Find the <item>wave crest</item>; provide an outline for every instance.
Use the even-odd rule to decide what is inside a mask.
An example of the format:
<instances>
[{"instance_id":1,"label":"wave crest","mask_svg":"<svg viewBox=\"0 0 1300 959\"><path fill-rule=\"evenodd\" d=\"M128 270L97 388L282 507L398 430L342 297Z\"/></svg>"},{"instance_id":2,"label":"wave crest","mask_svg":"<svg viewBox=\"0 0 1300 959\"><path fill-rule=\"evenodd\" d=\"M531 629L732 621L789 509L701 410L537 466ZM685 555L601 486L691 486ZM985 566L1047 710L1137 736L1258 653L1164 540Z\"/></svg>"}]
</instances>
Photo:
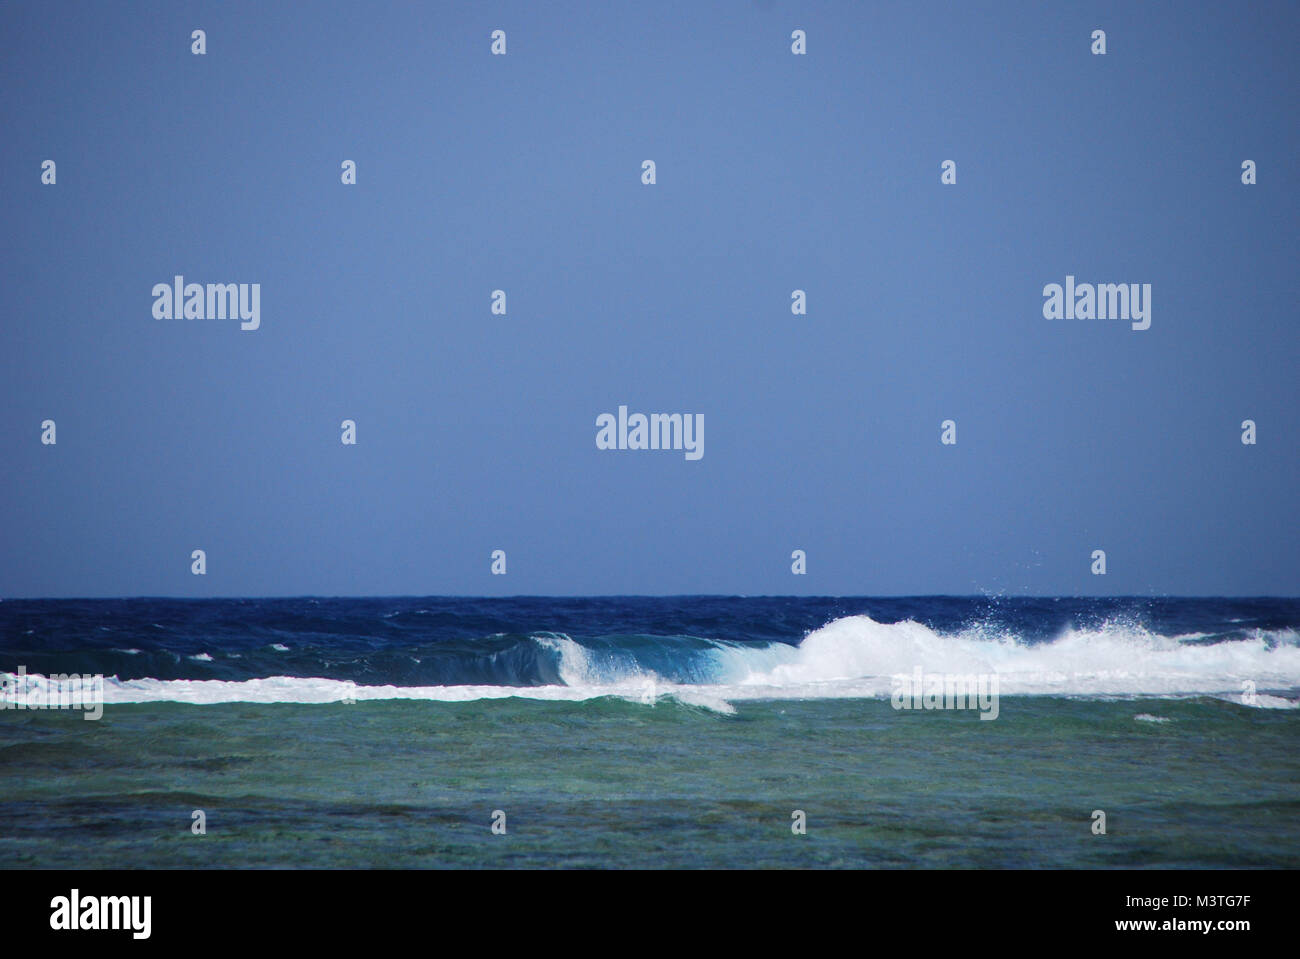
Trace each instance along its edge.
<instances>
[{"instance_id":1,"label":"wave crest","mask_svg":"<svg viewBox=\"0 0 1300 959\"><path fill-rule=\"evenodd\" d=\"M1197 633L1165 637L1129 623L1108 623L1093 629L1068 629L1049 641L1033 642L980 625L945 634L912 620L884 624L862 614L838 619L808 633L799 644L727 641L687 636L609 636L579 641L563 633L538 632L524 637L496 637L499 646L486 659L482 650L472 652L479 671L502 670L500 682L392 683L362 684L336 678L291 675L244 679L109 678L104 685L104 703L175 701L188 703L261 702L327 703L347 700L410 699L454 702L511 697L561 701L614 697L651 704L664 697L728 713L735 701L837 698L889 698L896 677L919 669L928 674L997 674L1001 696L1037 695L1091 698L1208 695L1263 708L1294 708L1300 704L1300 638L1294 629L1259 631L1246 637L1218 638ZM14 674L0 673L9 682L3 695L12 701ZM537 679L520 683L520 672L531 672Z\"/></svg>"}]
</instances>

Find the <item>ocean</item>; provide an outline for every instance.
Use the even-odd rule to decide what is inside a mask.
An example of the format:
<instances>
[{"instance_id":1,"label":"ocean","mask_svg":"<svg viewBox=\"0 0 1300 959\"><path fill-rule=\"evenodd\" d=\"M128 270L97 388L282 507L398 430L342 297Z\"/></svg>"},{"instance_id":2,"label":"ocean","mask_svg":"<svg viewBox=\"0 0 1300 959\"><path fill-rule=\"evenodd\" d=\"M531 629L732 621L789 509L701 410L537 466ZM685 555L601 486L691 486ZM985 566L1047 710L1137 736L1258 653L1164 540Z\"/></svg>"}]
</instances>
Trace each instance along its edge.
<instances>
[{"instance_id":1,"label":"ocean","mask_svg":"<svg viewBox=\"0 0 1300 959\"><path fill-rule=\"evenodd\" d=\"M1300 599L921 597L917 598L689 597L3 600L0 615L0 857L9 867L788 868L1141 868L1300 867ZM87 676L79 708L45 708L55 676ZM102 675L102 716L90 722L90 675Z\"/></svg>"}]
</instances>

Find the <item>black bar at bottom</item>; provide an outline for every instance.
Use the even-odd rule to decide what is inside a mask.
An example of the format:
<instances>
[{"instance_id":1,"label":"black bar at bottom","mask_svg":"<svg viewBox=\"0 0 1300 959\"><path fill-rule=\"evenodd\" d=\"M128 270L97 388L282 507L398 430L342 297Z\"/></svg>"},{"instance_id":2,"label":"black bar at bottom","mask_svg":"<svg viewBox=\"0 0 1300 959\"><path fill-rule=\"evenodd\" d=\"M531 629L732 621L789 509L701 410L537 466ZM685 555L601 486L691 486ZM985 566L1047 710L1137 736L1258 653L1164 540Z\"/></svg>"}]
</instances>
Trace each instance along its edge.
<instances>
[{"instance_id":1,"label":"black bar at bottom","mask_svg":"<svg viewBox=\"0 0 1300 959\"><path fill-rule=\"evenodd\" d=\"M281 944L298 948L383 948L391 935L419 937L432 946L459 928L472 942L538 944L553 936L596 943L643 942L650 948L698 929L707 940L734 943L783 931L806 936L812 922L822 936L850 930L868 947L877 931L917 943L982 941L991 946L1034 939L1043 945L1135 942L1147 947L1165 944L1181 949L1194 942L1227 949L1281 940L1291 927L1288 908L1295 874L1288 871L1116 871L1094 872L959 871L784 872L488 871L122 871L11 871L0 873L0 927L7 950L29 942L85 946L106 943L260 947ZM85 925L120 926L116 929L71 928Z\"/></svg>"}]
</instances>

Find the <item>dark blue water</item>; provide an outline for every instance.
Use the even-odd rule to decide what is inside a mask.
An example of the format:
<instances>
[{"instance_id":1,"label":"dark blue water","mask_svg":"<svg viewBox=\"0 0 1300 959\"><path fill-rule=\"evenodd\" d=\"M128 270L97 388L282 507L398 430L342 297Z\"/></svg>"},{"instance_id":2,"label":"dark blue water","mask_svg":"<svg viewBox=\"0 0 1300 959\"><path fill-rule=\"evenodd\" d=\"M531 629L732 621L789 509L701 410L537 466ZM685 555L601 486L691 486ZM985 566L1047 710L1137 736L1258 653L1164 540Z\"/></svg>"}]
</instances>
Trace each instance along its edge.
<instances>
[{"instance_id":1,"label":"dark blue water","mask_svg":"<svg viewBox=\"0 0 1300 959\"><path fill-rule=\"evenodd\" d=\"M687 682L700 679L698 657L717 643L798 645L807 634L840 617L863 614L882 624L915 621L943 635L979 627L1032 644L1050 641L1066 630L1098 630L1119 625L1166 637L1198 635L1194 643L1223 642L1300 628L1300 599L1124 599L943 597L856 599L817 597L645 597L472 599L471 598L8 600L0 603L0 671L13 671L19 663L38 673L82 672L122 678L243 680L269 676L320 677L372 685L546 685L560 682L558 658L532 639L539 634L562 634L591 648L620 650L661 677Z\"/></svg>"}]
</instances>

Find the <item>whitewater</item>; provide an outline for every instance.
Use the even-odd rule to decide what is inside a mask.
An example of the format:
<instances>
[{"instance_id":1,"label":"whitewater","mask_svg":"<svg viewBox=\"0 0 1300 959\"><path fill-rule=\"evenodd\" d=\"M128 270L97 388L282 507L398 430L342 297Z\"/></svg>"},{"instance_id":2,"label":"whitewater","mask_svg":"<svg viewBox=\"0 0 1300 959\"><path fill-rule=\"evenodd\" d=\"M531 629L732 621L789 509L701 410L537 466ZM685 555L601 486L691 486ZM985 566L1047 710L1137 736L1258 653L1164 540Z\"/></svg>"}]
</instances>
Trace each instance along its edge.
<instances>
[{"instance_id":1,"label":"whitewater","mask_svg":"<svg viewBox=\"0 0 1300 959\"><path fill-rule=\"evenodd\" d=\"M104 703L327 703L399 700L462 702L510 698L573 702L610 697L651 705L666 697L690 705L729 714L744 700L888 699L894 679L919 667L928 674L997 674L1002 696L1039 696L1089 699L1208 696L1259 709L1300 707L1300 634L1290 627L1225 638L1199 632L1167 636L1127 622L1106 623L1093 628L1067 628L1047 641L1027 642L1012 631L983 625L943 632L912 620L883 624L864 614L839 617L808 633L797 645L679 637L636 637L634 641L581 642L564 633L539 632L528 636L542 655L552 657L560 682L531 685L464 684L432 685L365 684L334 678L278 675L240 680L201 679L105 678ZM14 673L0 673L6 684L2 697L14 701ZM665 651L676 660L670 669L663 667Z\"/></svg>"}]
</instances>

